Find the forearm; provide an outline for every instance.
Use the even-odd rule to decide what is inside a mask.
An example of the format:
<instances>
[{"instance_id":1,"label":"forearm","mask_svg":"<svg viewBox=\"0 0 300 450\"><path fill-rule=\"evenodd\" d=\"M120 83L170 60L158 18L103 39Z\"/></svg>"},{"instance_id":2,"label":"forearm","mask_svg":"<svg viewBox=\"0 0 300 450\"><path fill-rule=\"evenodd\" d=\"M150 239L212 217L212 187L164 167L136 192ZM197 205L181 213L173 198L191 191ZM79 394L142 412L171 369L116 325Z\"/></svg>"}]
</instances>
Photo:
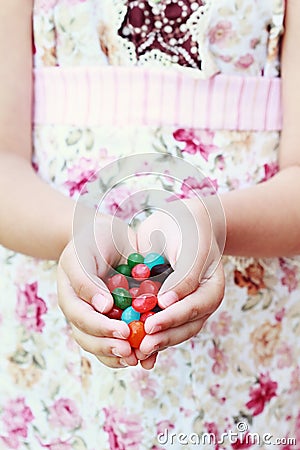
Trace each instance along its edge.
<instances>
[{"instance_id":1,"label":"forearm","mask_svg":"<svg viewBox=\"0 0 300 450\"><path fill-rule=\"evenodd\" d=\"M225 249L225 254L242 256L265 257L286 256L300 254L300 167L295 166L283 170L267 182L242 190L233 191L220 196L226 217L227 227L227 237Z\"/></svg>"},{"instance_id":2,"label":"forearm","mask_svg":"<svg viewBox=\"0 0 300 450\"><path fill-rule=\"evenodd\" d=\"M36 257L46 259L58 259L64 247L71 238L74 202L49 186L36 175L28 161L12 153L0 152L0 243L10 249Z\"/></svg>"}]
</instances>

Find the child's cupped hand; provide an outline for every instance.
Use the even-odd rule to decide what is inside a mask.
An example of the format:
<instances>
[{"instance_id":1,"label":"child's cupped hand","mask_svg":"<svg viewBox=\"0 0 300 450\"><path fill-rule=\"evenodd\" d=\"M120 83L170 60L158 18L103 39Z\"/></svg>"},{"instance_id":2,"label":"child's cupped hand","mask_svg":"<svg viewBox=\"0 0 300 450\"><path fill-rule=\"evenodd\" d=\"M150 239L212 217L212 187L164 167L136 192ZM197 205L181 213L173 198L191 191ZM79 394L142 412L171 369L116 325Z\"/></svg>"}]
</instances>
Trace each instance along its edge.
<instances>
[{"instance_id":1,"label":"child's cupped hand","mask_svg":"<svg viewBox=\"0 0 300 450\"><path fill-rule=\"evenodd\" d=\"M71 325L74 338L84 350L93 354L108 367L117 368L136 365L139 360L144 369L151 369L155 364L157 353L164 348L181 343L194 336L200 331L208 317L217 309L223 296L224 288L223 270L219 262L220 254L210 219L205 208L194 205L193 200L183 202L174 202L169 211L154 213L140 225L136 233L126 223L115 217L107 216L98 217L92 234L89 227L85 228L67 245L60 258L58 268L58 293L59 305ZM146 335L142 342L139 350L133 350L127 340L130 332L128 326L125 322L105 317L113 305L113 298L103 281L110 267L116 267L121 261L121 255L125 256L137 251L146 255L150 250L163 253L175 270L167 279L163 285L158 298L162 311L148 318L145 323Z\"/></svg>"},{"instance_id":2,"label":"child's cupped hand","mask_svg":"<svg viewBox=\"0 0 300 450\"><path fill-rule=\"evenodd\" d=\"M102 216L97 219L92 233L91 227L84 227L74 237L65 248L59 260L57 277L59 306L70 323L73 332L73 336L77 342L84 350L93 354L104 364L113 368L119 368L129 365L136 365L138 361L127 340L129 333L129 326L124 322L106 317L105 313L109 312L113 305L113 298L103 280L109 268L118 265L121 255L129 254L136 246L136 235L124 221L108 216Z\"/></svg>"},{"instance_id":3,"label":"child's cupped hand","mask_svg":"<svg viewBox=\"0 0 300 450\"><path fill-rule=\"evenodd\" d=\"M142 223L137 234L138 251L145 254L150 251L162 252L175 270L165 281L160 291L158 298L159 305L163 310L147 319L145 323L146 335L136 353L142 364L147 365L149 356L154 356L159 351L171 346L179 344L195 336L202 328L209 316L217 309L221 302L224 294L224 276L223 269L220 259L225 237L223 223L220 210L216 216L212 219L210 212L200 201L191 199L172 203L167 211L157 211Z\"/></svg>"}]
</instances>

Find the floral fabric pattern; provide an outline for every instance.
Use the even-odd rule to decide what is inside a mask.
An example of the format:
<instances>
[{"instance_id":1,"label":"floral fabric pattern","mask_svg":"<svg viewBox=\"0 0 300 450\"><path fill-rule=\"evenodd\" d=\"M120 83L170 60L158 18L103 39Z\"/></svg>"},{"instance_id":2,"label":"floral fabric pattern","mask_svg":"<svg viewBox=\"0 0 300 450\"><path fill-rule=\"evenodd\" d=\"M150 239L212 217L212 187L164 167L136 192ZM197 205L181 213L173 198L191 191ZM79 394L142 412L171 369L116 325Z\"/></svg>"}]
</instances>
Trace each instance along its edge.
<instances>
[{"instance_id":1,"label":"floral fabric pattern","mask_svg":"<svg viewBox=\"0 0 300 450\"><path fill-rule=\"evenodd\" d=\"M57 306L56 287L56 263L49 261L41 261L0 248L1 269L0 286L1 303L0 320L1 359L0 408L0 449L35 450L171 450L201 448L192 442L185 446L177 439L181 432L195 438L209 432L221 442L222 433L237 432L237 423L245 424L245 433L240 433L235 442L208 443L203 446L206 450L257 449L257 444L246 440L250 433L273 435L271 448L281 450L300 450L300 351L297 345L300 333L300 258L281 258L265 259L222 257L227 281L224 301L200 334L180 345L161 352L154 370L145 372L140 366L118 370L106 368L73 341L69 325ZM55 0L34 0L34 58L36 67L121 64L129 65L154 64L168 66L175 70L190 70L196 76L208 77L215 72L249 75L279 76L278 52L284 13L284 0L268 0L256 2L248 0L195 1ZM279 133L199 130L168 127L86 128L47 124L34 127L33 166L41 178L66 195L75 198L96 171L120 157L137 153L152 152L159 158L181 157L198 167L206 176L201 184L191 177L178 188L183 199L190 196L189 186L209 195L212 188L220 193L264 182L278 172L278 151ZM167 28L171 12L181 9L178 26L172 22L165 32L142 35L137 22L140 12L133 9L142 5L149 14L151 28L160 15ZM107 199L106 209L112 213L128 194L127 186ZM170 54L169 44L186 49L192 60L178 50L177 61ZM175 195L175 187L166 172L165 186L170 192L170 200ZM129 217L136 205L120 211L123 218ZM182 24L187 27L183 38L179 31ZM169 434L167 443L161 438Z\"/></svg>"}]
</instances>

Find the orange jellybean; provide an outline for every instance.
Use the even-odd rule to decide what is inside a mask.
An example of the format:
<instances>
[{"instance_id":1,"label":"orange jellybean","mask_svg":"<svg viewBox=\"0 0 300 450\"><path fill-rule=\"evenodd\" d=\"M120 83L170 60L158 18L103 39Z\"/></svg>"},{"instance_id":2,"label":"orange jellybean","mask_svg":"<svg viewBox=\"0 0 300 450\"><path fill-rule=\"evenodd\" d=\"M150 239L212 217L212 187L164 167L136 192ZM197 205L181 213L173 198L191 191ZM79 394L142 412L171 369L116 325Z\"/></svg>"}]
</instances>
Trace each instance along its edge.
<instances>
[{"instance_id":1,"label":"orange jellybean","mask_svg":"<svg viewBox=\"0 0 300 450\"><path fill-rule=\"evenodd\" d=\"M144 328L144 323L140 321L133 321L128 324L128 325L130 329L130 334L128 340L132 348L139 348L140 345L142 341L146 334Z\"/></svg>"}]
</instances>

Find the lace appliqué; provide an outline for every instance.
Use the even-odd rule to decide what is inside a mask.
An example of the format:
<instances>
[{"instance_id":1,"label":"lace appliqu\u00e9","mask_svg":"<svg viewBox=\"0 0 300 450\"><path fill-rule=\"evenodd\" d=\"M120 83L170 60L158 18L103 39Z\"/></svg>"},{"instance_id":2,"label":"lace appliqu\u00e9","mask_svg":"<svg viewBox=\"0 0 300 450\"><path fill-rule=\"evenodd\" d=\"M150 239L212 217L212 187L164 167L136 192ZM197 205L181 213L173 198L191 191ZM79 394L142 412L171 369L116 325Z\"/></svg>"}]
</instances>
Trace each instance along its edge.
<instances>
[{"instance_id":1,"label":"lace appliqu\u00e9","mask_svg":"<svg viewBox=\"0 0 300 450\"><path fill-rule=\"evenodd\" d=\"M219 71L205 43L205 35L209 22L211 10L211 0L204 1L200 0L163 0L159 1L149 0L135 0L131 1L117 0L110 1L110 11L114 10L109 20L112 25L114 36L110 35L107 43L109 59L111 64L144 65L174 66L179 69L190 70L197 77L206 78ZM111 2L114 6L112 9Z\"/></svg>"}]
</instances>

